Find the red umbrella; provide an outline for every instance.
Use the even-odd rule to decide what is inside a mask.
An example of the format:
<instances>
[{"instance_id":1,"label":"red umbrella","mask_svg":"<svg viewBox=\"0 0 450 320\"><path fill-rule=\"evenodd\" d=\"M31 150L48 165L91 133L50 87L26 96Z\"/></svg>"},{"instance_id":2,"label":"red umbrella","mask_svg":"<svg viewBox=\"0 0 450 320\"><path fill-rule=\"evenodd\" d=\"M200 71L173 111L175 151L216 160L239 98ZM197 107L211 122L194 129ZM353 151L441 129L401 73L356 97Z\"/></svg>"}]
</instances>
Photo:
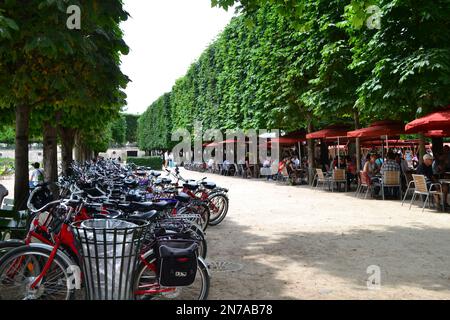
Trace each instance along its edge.
<instances>
[{"instance_id":1,"label":"red umbrella","mask_svg":"<svg viewBox=\"0 0 450 320\"><path fill-rule=\"evenodd\" d=\"M450 105L440 111L432 113L424 117L415 120L411 122L406 125L405 129L407 133L415 133L426 132L434 130L450 130Z\"/></svg>"},{"instance_id":2,"label":"red umbrella","mask_svg":"<svg viewBox=\"0 0 450 320\"><path fill-rule=\"evenodd\" d=\"M296 131L288 133L282 137L284 138L295 139L299 139L298 142L306 141L306 131L303 129L301 129Z\"/></svg>"},{"instance_id":3,"label":"red umbrella","mask_svg":"<svg viewBox=\"0 0 450 320\"><path fill-rule=\"evenodd\" d=\"M399 140L391 139L386 141L390 147L403 147L419 145L419 140ZM384 145L384 141L378 140L365 140L367 141L362 141L361 144L363 147L378 146L382 146Z\"/></svg>"},{"instance_id":4,"label":"red umbrella","mask_svg":"<svg viewBox=\"0 0 450 320\"><path fill-rule=\"evenodd\" d=\"M348 130L349 130L349 126L339 124L337 125L329 126L328 128L312 133L306 135L307 140L308 139L337 139L337 145L339 146L341 142L341 138L342 138L346 139ZM340 154L338 151L338 165L340 169Z\"/></svg>"},{"instance_id":5,"label":"red umbrella","mask_svg":"<svg viewBox=\"0 0 450 320\"><path fill-rule=\"evenodd\" d=\"M293 144L297 144L297 143L305 141L305 139L288 138L284 137L279 137L281 138L274 138L269 141L272 143L277 143L286 145Z\"/></svg>"},{"instance_id":6,"label":"red umbrella","mask_svg":"<svg viewBox=\"0 0 450 320\"><path fill-rule=\"evenodd\" d=\"M433 138L441 138L450 137L450 129L448 130L436 130L428 131L425 135L426 137Z\"/></svg>"},{"instance_id":7,"label":"red umbrella","mask_svg":"<svg viewBox=\"0 0 450 320\"><path fill-rule=\"evenodd\" d=\"M349 128L348 126L338 125L334 125L322 130L315 132L307 134L306 137L308 139L332 139L340 137L346 137L348 132Z\"/></svg>"},{"instance_id":8,"label":"red umbrella","mask_svg":"<svg viewBox=\"0 0 450 320\"><path fill-rule=\"evenodd\" d=\"M383 136L397 136L405 133L404 129L404 125L399 121L383 120L385 121L379 121L372 124L368 127L348 132L347 136L350 138L379 138Z\"/></svg>"}]
</instances>

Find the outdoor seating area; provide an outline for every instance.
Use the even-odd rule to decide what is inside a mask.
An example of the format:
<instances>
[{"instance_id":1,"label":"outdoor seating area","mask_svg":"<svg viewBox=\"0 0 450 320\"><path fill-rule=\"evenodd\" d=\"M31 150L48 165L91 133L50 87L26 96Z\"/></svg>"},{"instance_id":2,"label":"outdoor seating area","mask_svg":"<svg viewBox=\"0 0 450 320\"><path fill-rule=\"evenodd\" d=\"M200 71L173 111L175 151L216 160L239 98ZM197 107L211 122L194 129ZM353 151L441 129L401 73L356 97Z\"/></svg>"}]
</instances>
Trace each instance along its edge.
<instances>
[{"instance_id":1,"label":"outdoor seating area","mask_svg":"<svg viewBox=\"0 0 450 320\"><path fill-rule=\"evenodd\" d=\"M434 208L439 211L448 211L448 187L450 183L450 143L445 140L450 134L450 106L440 111L414 121L406 125L400 121L385 120L373 122L369 127L351 131L350 126L341 124L333 125L319 131L301 135L297 133L271 139L279 143L281 159L277 162L268 157L261 164L249 165L248 152L245 162L235 164L226 160L222 163L215 163L214 159L206 163L201 163L185 166L187 169L243 178L285 182L291 185L309 185L317 191L338 192L352 192L356 198L401 201L402 205L409 200L410 207L419 200L421 209ZM306 141L315 141L314 172L309 179L309 168ZM213 147L221 144L228 148L240 143L250 143L233 140L227 140L222 142L203 145L207 147ZM412 139L402 139L402 137L423 132L428 140ZM359 140L360 152L357 160L356 140Z\"/></svg>"}]
</instances>

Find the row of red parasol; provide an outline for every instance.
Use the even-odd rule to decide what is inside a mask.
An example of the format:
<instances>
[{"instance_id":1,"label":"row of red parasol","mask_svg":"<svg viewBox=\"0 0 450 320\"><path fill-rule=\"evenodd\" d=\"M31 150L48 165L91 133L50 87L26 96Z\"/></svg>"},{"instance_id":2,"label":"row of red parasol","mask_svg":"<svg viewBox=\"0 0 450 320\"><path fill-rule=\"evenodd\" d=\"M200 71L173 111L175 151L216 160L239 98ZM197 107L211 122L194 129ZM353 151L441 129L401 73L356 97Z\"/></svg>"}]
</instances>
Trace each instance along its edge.
<instances>
[{"instance_id":1,"label":"row of red parasol","mask_svg":"<svg viewBox=\"0 0 450 320\"><path fill-rule=\"evenodd\" d=\"M349 127L344 125L336 125L330 126L325 129L309 134L305 137L308 139L334 139L352 138L371 139L383 137L396 137L404 134L423 133L428 137L437 138L450 136L450 106L442 110L432 113L422 118L417 119L407 124L406 126L400 121L387 120L374 122L369 127L351 131L349 131Z\"/></svg>"},{"instance_id":2,"label":"row of red parasol","mask_svg":"<svg viewBox=\"0 0 450 320\"><path fill-rule=\"evenodd\" d=\"M441 138L450 136L450 106L447 107L406 124L406 128L401 121L386 120L374 122L369 127L356 130L350 131L348 126L342 125L336 125L330 126L325 129L305 135L307 139L320 139L337 140L339 146L342 142L349 138L360 138L363 146L372 143L375 141L382 139L388 148L390 142L392 147L397 146L414 144L418 142L412 141L400 141L399 136L405 134L422 133L426 136L432 138ZM389 138L397 137L397 140L389 140Z\"/></svg>"},{"instance_id":3,"label":"row of red parasol","mask_svg":"<svg viewBox=\"0 0 450 320\"><path fill-rule=\"evenodd\" d=\"M419 142L414 140L403 141L399 141L399 136L405 134L422 133L426 136L432 138L450 137L450 106L438 111L430 114L424 117L415 120L409 123L405 126L401 121L389 120L378 121L371 124L369 127L351 131L348 125L333 125L316 132L310 133L305 136L304 132L295 132L282 137L270 139L271 142L275 142L283 145L290 145L305 141L307 139L318 139L337 140L338 144L347 142L349 138L360 138L363 144L369 144L370 142L377 141L381 138L388 143L391 142L409 144ZM243 141L233 140L225 140L225 141L206 144L203 146L214 147L222 144L249 143ZM394 138L398 138L389 140L389 137Z\"/></svg>"}]
</instances>

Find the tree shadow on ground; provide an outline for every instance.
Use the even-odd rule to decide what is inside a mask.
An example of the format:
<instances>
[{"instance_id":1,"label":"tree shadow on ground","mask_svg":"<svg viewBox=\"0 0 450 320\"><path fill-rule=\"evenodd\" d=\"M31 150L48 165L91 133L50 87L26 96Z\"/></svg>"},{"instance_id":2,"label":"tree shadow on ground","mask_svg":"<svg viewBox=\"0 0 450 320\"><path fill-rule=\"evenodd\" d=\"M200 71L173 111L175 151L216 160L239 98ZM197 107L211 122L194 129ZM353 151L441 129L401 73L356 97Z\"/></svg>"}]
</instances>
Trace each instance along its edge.
<instances>
[{"instance_id":1,"label":"tree shadow on ground","mask_svg":"<svg viewBox=\"0 0 450 320\"><path fill-rule=\"evenodd\" d=\"M424 227L419 225L415 227L388 227L378 230L355 229L348 233L318 232L296 232L275 234L275 240L249 232L247 228L229 220L208 233L210 248L209 259L236 262L245 265L241 271L226 273L214 273L212 282L211 299L303 299L309 296L289 294L287 288L296 285L287 281L284 272L312 270L317 282L321 282L321 277L333 277L353 291L352 296L359 298L371 297L368 293L366 282L368 278L367 268L372 265L379 266L381 271L381 284L386 288L394 289L403 286L420 289L432 295L438 292L450 294L450 230ZM404 298L392 293L382 298ZM346 298L346 295L340 296L339 292L333 292L335 298ZM224 246L220 244L225 241L231 241L232 245ZM316 297L321 295L321 289L318 288ZM299 282L299 286L307 284Z\"/></svg>"}]
</instances>

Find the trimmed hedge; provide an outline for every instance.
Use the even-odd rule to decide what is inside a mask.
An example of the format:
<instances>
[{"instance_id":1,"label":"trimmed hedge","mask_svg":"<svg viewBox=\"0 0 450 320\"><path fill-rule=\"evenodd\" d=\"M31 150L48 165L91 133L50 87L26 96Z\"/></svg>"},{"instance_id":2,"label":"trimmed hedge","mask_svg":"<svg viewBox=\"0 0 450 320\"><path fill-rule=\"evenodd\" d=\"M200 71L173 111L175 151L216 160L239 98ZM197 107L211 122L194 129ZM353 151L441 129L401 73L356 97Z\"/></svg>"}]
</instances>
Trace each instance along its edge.
<instances>
[{"instance_id":1,"label":"trimmed hedge","mask_svg":"<svg viewBox=\"0 0 450 320\"><path fill-rule=\"evenodd\" d=\"M128 157L127 162L128 164L132 163L138 166L143 166L150 167L154 170L162 170L163 160L161 157Z\"/></svg>"}]
</instances>

